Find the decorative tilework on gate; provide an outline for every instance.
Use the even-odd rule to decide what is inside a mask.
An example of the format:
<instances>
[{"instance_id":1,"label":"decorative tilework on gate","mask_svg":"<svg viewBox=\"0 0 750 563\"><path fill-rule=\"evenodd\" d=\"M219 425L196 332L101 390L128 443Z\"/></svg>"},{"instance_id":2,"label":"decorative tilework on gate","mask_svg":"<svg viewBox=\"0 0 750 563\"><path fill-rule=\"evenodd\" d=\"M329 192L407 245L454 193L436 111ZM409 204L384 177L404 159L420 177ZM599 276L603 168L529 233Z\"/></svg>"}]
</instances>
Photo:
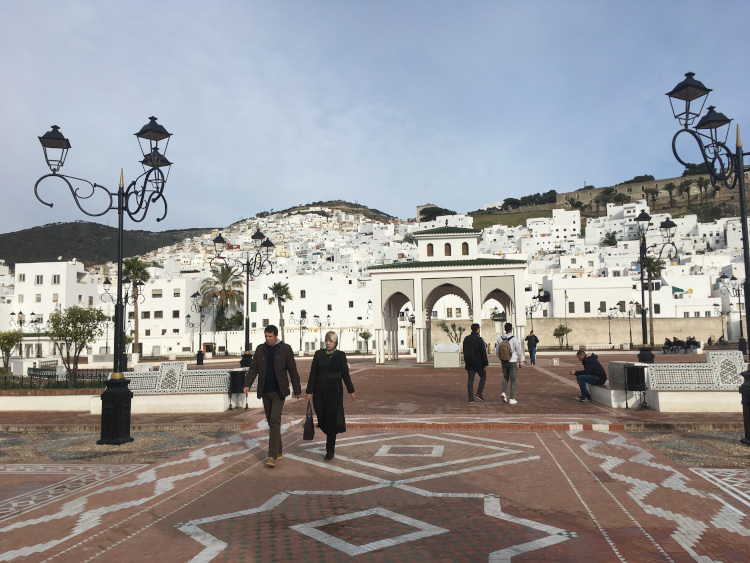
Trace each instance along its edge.
<instances>
[{"instance_id":1,"label":"decorative tilework on gate","mask_svg":"<svg viewBox=\"0 0 750 563\"><path fill-rule=\"evenodd\" d=\"M229 369L205 369L187 370L187 362L163 362L157 372L138 373L128 374L129 388L135 395L144 394L172 394L195 393L227 393L229 389ZM255 388L257 382L252 386ZM240 368L246 371L247 368Z\"/></svg>"},{"instance_id":2,"label":"decorative tilework on gate","mask_svg":"<svg viewBox=\"0 0 750 563\"><path fill-rule=\"evenodd\" d=\"M677 363L640 364L628 362L610 362L608 368L608 379L609 387L613 389L624 389L625 374L627 366L637 365L646 367L647 388L657 390L730 390L735 391L744 382L741 372L748 368L740 351L730 350L728 351L707 351L707 362Z\"/></svg>"}]
</instances>

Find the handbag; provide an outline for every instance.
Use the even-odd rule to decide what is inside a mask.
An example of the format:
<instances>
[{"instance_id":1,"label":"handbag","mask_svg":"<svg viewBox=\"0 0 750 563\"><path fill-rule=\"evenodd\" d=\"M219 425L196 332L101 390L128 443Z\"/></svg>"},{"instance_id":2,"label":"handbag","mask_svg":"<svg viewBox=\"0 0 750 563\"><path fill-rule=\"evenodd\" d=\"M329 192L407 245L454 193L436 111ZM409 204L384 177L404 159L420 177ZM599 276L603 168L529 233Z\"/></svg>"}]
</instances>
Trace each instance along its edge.
<instances>
[{"instance_id":1,"label":"handbag","mask_svg":"<svg viewBox=\"0 0 750 563\"><path fill-rule=\"evenodd\" d=\"M303 440L313 440L314 438L315 431L313 419L313 410L311 402L307 402L307 407L305 420L303 434Z\"/></svg>"}]
</instances>

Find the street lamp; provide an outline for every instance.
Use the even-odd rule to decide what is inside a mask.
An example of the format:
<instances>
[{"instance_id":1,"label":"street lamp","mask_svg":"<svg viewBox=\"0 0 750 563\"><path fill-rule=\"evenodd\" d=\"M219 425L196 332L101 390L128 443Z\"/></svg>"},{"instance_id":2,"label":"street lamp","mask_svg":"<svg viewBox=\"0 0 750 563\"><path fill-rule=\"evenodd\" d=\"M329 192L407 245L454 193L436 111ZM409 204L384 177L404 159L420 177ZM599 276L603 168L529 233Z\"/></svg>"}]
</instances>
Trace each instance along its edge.
<instances>
[{"instance_id":1,"label":"street lamp","mask_svg":"<svg viewBox=\"0 0 750 563\"><path fill-rule=\"evenodd\" d=\"M58 173L65 161L71 145L56 126L39 138L50 173L39 178L34 187L35 196L43 205L54 206L38 196L40 184L47 178L60 179L67 185L80 211L89 216L96 217L104 215L113 209L118 213L117 298L115 306L115 327L113 371L102 396L101 437L97 444L121 444L134 440L130 435L130 418L132 393L128 388L129 380L124 378L123 353L125 345L123 289L122 285L124 217L126 213L136 223L144 220L151 205L160 202L163 206L163 213L156 221L162 221L167 213L167 205L163 193L171 163L159 150L159 142L164 140L164 154L166 152L171 134L152 117L136 134L143 158L140 162L144 171L125 188L122 170L118 190L111 190L87 180ZM95 210L84 209L81 204L95 201L94 195L100 195L103 205ZM79 188L74 188L71 181L89 185Z\"/></svg>"},{"instance_id":2,"label":"street lamp","mask_svg":"<svg viewBox=\"0 0 750 563\"><path fill-rule=\"evenodd\" d=\"M670 247L677 253L676 245L672 241L677 226L670 218L660 223L660 229L665 242L657 243L647 246L646 237L651 227L651 216L642 209L640 213L636 218L640 242L639 251L639 262L642 305L641 308L642 342L638 356L638 361L642 363L654 363L654 355L649 344L645 300L645 259L648 252L654 253L659 261L665 250ZM649 302L648 311L652 310L653 304ZM672 256L670 251L667 256Z\"/></svg>"},{"instance_id":3,"label":"street lamp","mask_svg":"<svg viewBox=\"0 0 750 563\"><path fill-rule=\"evenodd\" d=\"M734 275L730 278L725 272L717 280L720 285L720 290L722 293L731 297L737 297L740 320L739 324L740 328L740 337L738 341L738 346L743 355L747 353L747 342L744 336L742 320L742 311L741 298L744 292L743 284L740 284L739 280Z\"/></svg>"},{"instance_id":4,"label":"street lamp","mask_svg":"<svg viewBox=\"0 0 750 563\"><path fill-rule=\"evenodd\" d=\"M568 346L568 330L567 317L568 303L568 299L567 290L564 290L564 314L566 331L565 335L566 343L566 350Z\"/></svg>"},{"instance_id":5,"label":"street lamp","mask_svg":"<svg viewBox=\"0 0 750 563\"><path fill-rule=\"evenodd\" d=\"M294 313L292 311L290 314L290 321L294 324L299 325L299 353L300 357L303 353L302 346L302 332L308 321L307 316L306 310L300 310L300 317L297 321L294 317Z\"/></svg>"},{"instance_id":6,"label":"street lamp","mask_svg":"<svg viewBox=\"0 0 750 563\"><path fill-rule=\"evenodd\" d=\"M404 316L405 320L411 324L411 333L409 343L409 349L413 348L413 341L414 325L416 318L414 314L410 314L409 308L405 308L404 312Z\"/></svg>"},{"instance_id":7,"label":"street lamp","mask_svg":"<svg viewBox=\"0 0 750 563\"><path fill-rule=\"evenodd\" d=\"M249 367L252 356L250 348L249 293L249 284L250 278L273 273L273 268L270 258L274 244L258 228L252 236L253 246L252 252L246 252L244 261L220 255L226 247L226 242L220 232L213 242L216 255L211 261L212 270L214 261L220 261L229 267L238 267L241 273L245 274L246 280L245 303L245 334L244 351L240 363L241 367Z\"/></svg>"},{"instance_id":8,"label":"street lamp","mask_svg":"<svg viewBox=\"0 0 750 563\"><path fill-rule=\"evenodd\" d=\"M325 321L322 321L317 313L313 318L314 324L318 329L318 332L321 333L321 326L331 326L332 325L330 314L327 317ZM319 346L322 350L322 334L319 334Z\"/></svg>"},{"instance_id":9,"label":"street lamp","mask_svg":"<svg viewBox=\"0 0 750 563\"><path fill-rule=\"evenodd\" d=\"M698 81L694 79L694 73L688 72L685 79L667 94L674 116L682 127L673 137L672 146L674 156L682 165L687 166L686 162L678 155L676 143L679 135L686 133L694 139L697 144L709 174L711 183L716 191L722 186L729 189L738 188L742 236L744 272L743 293L747 296L750 291L750 241L748 237L748 221L746 203L744 153L742 147L739 126L736 134L736 149L733 153L726 143L729 131L728 127L722 136L721 129L731 123L731 119L716 111L714 106L709 106L706 113L692 129L693 123L702 112L707 96L711 90ZM742 398L745 436L740 442L750 446L750 371L742 372L744 383L739 387ZM746 298L745 303L745 321L750 323L750 306ZM697 112L691 108L691 102L697 101L703 99Z\"/></svg>"},{"instance_id":10,"label":"street lamp","mask_svg":"<svg viewBox=\"0 0 750 563\"><path fill-rule=\"evenodd\" d=\"M188 313L185 317L185 324L186 328L191 328L191 348L190 346L191 354L194 350L194 328L200 323L191 321L192 316Z\"/></svg>"},{"instance_id":11,"label":"street lamp","mask_svg":"<svg viewBox=\"0 0 750 563\"><path fill-rule=\"evenodd\" d=\"M640 305L637 301L630 300L629 304L628 315L629 324L630 340L630 349L633 349L632 324L632 318L637 314L637 310Z\"/></svg>"},{"instance_id":12,"label":"street lamp","mask_svg":"<svg viewBox=\"0 0 750 563\"><path fill-rule=\"evenodd\" d=\"M724 318L728 311L723 311L720 304L715 303L713 304L715 316L721 316L722 325L722 329L721 344L724 344L725 340L724 323ZM733 306L730 302L730 311Z\"/></svg>"},{"instance_id":13,"label":"street lamp","mask_svg":"<svg viewBox=\"0 0 750 563\"><path fill-rule=\"evenodd\" d=\"M202 332L202 327L206 318L212 311L217 300L215 294L209 302L205 301L200 293L196 291L195 293L191 295L192 306L192 310L200 315L197 323L199 327L199 345L196 360L197 365L203 365Z\"/></svg>"},{"instance_id":14,"label":"street lamp","mask_svg":"<svg viewBox=\"0 0 750 563\"><path fill-rule=\"evenodd\" d=\"M612 345L611 324L611 319L619 315L619 309L617 306L613 306L606 310L603 309L599 311L598 316L603 319L605 315L608 320L609 338L609 345Z\"/></svg>"},{"instance_id":15,"label":"street lamp","mask_svg":"<svg viewBox=\"0 0 750 563\"><path fill-rule=\"evenodd\" d=\"M543 304L539 300L539 296L533 296L531 302L530 306L525 306L526 316L530 317L531 323L531 330L534 331L533 318L533 313L541 308Z\"/></svg>"},{"instance_id":16,"label":"street lamp","mask_svg":"<svg viewBox=\"0 0 750 563\"><path fill-rule=\"evenodd\" d=\"M11 312L10 316L11 318L10 322L10 326L14 327L18 326L22 333L21 341L19 343L19 354L22 359L23 357L23 327L26 322L25 315L20 310L16 321L16 316L15 312Z\"/></svg>"}]
</instances>

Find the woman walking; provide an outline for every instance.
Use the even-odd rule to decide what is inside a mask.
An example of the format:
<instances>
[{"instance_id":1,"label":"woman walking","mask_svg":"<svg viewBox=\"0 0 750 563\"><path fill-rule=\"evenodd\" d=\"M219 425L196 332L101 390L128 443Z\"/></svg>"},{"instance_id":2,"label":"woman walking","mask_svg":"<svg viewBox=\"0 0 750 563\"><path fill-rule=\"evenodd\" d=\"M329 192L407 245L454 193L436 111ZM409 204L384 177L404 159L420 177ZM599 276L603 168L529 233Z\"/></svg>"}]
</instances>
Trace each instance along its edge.
<instances>
[{"instance_id":1,"label":"woman walking","mask_svg":"<svg viewBox=\"0 0 750 563\"><path fill-rule=\"evenodd\" d=\"M355 398L355 390L350 377L348 365L345 353L337 350L338 337L335 332L331 331L325 335L325 349L316 351L312 363L306 391L308 402L312 402L317 418L317 426L327 435L325 460L333 460L337 433L346 432L344 413L343 390L345 384L353 402Z\"/></svg>"}]
</instances>

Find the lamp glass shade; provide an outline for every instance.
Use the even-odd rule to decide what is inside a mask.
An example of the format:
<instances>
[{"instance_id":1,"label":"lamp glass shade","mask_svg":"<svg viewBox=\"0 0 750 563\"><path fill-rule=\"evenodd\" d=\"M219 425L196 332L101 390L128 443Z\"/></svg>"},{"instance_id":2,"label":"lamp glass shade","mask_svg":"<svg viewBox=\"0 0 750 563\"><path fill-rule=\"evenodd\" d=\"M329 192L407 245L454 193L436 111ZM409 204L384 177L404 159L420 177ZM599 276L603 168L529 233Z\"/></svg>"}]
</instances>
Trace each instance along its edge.
<instances>
[{"instance_id":1,"label":"lamp glass shade","mask_svg":"<svg viewBox=\"0 0 750 563\"><path fill-rule=\"evenodd\" d=\"M722 113L715 111L715 106L709 106L705 115L700 120L696 126L696 129L717 129L725 125L728 125L732 120L728 118Z\"/></svg>"},{"instance_id":2,"label":"lamp glass shade","mask_svg":"<svg viewBox=\"0 0 750 563\"><path fill-rule=\"evenodd\" d=\"M141 128L139 132L135 134L138 138L156 142L169 138L171 135L163 126L157 123L157 117L151 116L148 123Z\"/></svg>"},{"instance_id":3,"label":"lamp glass shade","mask_svg":"<svg viewBox=\"0 0 750 563\"><path fill-rule=\"evenodd\" d=\"M68 151L71 147L69 140L60 132L58 126L53 125L50 131L38 138L43 148L45 159L50 169L54 172L58 171L63 165Z\"/></svg>"},{"instance_id":4,"label":"lamp glass shade","mask_svg":"<svg viewBox=\"0 0 750 563\"><path fill-rule=\"evenodd\" d=\"M703 85L700 81L694 79L695 74L692 72L685 73L685 79L675 86L671 91L665 94L671 98L682 100L688 102L692 101L708 94L711 90Z\"/></svg>"}]
</instances>

